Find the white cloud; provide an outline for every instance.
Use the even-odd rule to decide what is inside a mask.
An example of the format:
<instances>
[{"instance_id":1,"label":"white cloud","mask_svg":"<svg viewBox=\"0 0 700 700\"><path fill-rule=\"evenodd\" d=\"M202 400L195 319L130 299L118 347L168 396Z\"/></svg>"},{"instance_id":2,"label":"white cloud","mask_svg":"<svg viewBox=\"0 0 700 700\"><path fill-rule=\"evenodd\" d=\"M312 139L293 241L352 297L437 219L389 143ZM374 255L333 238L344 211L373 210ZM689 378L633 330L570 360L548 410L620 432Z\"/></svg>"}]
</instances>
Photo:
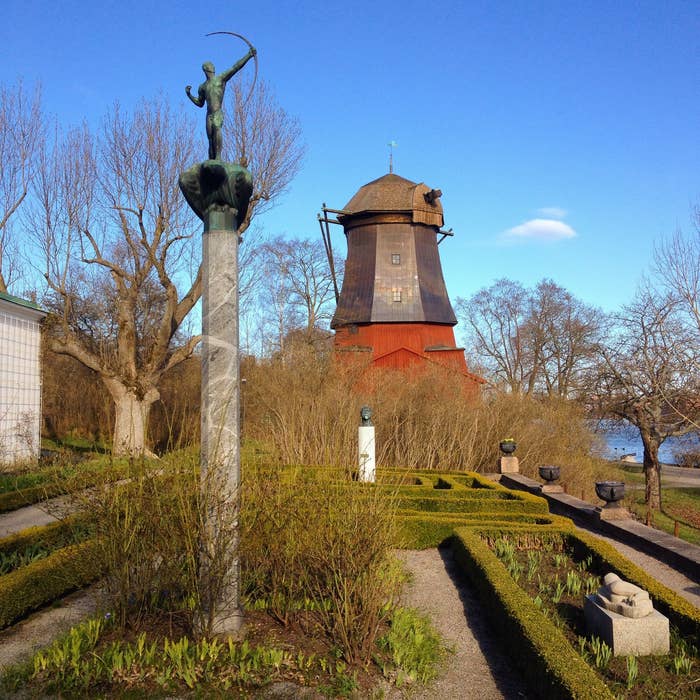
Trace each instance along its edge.
<instances>
[{"instance_id":1,"label":"white cloud","mask_svg":"<svg viewBox=\"0 0 700 700\"><path fill-rule=\"evenodd\" d=\"M501 239L507 242L530 241L540 241L547 242L573 238L577 235L574 229L564 222L552 219L539 218L527 221L506 231L501 235Z\"/></svg>"},{"instance_id":2,"label":"white cloud","mask_svg":"<svg viewBox=\"0 0 700 700\"><path fill-rule=\"evenodd\" d=\"M549 219L556 219L563 220L566 216L568 212L564 209L559 207L544 207L537 210L538 215L544 218Z\"/></svg>"}]
</instances>

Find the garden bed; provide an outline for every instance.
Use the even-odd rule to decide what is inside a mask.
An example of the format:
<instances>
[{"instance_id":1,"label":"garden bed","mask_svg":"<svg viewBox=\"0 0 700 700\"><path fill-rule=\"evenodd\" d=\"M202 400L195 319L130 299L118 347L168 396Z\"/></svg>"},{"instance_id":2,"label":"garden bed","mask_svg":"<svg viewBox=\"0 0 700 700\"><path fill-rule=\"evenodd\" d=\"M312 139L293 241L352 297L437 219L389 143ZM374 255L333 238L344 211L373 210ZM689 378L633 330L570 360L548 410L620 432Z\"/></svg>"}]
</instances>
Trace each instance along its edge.
<instances>
[{"instance_id":1,"label":"garden bed","mask_svg":"<svg viewBox=\"0 0 700 700\"><path fill-rule=\"evenodd\" d=\"M532 527L511 528L504 524L491 527L460 528L454 541L456 558L477 589L500 629L508 629L502 642L511 648L513 658L538 694L547 697L604 697L657 698L669 693L674 697L696 697L699 690L697 675L687 675L698 667L697 642L700 619L697 609L628 562L604 543L573 531L545 531ZM600 577L610 570L650 591L657 609L668 616L674 629L671 653L668 657L648 657L632 660L607 658L609 652L596 641L586 641L582 610L584 594L597 589ZM498 552L506 563L498 560Z\"/></svg>"},{"instance_id":2,"label":"garden bed","mask_svg":"<svg viewBox=\"0 0 700 700\"><path fill-rule=\"evenodd\" d=\"M666 656L613 657L612 651L605 643L595 639L588 639L583 608L584 596L598 591L607 568L599 563L595 564L592 554L582 559L564 536L558 541L552 539L536 547L518 546L518 538L505 536L492 541L492 548L515 582L520 585L543 615L563 631L568 641L590 665L594 666L603 679L614 692L627 698L657 698L669 692L675 697L695 697L700 688L700 681L691 674L691 670L699 666L698 651L694 644L685 639L673 628L670 654Z\"/></svg>"}]
</instances>

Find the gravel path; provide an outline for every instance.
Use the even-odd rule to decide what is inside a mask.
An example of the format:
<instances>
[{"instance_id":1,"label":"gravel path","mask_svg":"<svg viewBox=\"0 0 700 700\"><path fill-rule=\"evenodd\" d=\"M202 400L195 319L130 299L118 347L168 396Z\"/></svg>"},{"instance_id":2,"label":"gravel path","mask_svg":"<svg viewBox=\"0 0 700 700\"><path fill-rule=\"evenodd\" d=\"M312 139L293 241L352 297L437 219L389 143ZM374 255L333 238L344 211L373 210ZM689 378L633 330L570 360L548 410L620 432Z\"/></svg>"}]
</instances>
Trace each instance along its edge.
<instances>
[{"instance_id":1,"label":"gravel path","mask_svg":"<svg viewBox=\"0 0 700 700\"><path fill-rule=\"evenodd\" d=\"M0 539L30 527L41 526L49 524L56 521L57 517L51 513L46 505L30 505L8 513L0 514ZM57 507L60 502L57 498L54 507Z\"/></svg>"},{"instance_id":2,"label":"gravel path","mask_svg":"<svg viewBox=\"0 0 700 700\"><path fill-rule=\"evenodd\" d=\"M478 600L458 573L450 550L429 549L421 551L401 551L397 553L413 576L405 595L405 603L428 614L437 629L454 651L448 656L443 674L429 686L417 689L410 697L417 700L458 700L464 698L478 698L482 700L498 700L504 698L525 698L524 685L496 644Z\"/></svg>"},{"instance_id":3,"label":"gravel path","mask_svg":"<svg viewBox=\"0 0 700 700\"><path fill-rule=\"evenodd\" d=\"M49 644L51 640L65 632L95 611L97 598L96 587L71 594L59 601L56 607L50 607L37 612L15 625L0 632L0 671L5 667L28 659L35 651Z\"/></svg>"}]
</instances>

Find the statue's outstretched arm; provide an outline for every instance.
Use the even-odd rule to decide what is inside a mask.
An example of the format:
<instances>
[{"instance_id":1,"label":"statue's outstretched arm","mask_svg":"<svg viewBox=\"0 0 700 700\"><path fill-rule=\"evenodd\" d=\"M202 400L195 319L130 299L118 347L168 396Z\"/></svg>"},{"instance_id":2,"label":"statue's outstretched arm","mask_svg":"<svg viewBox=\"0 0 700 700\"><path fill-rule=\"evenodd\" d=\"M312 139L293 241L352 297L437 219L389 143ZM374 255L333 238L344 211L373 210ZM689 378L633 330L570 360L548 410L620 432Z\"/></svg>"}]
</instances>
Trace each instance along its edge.
<instances>
[{"instance_id":1,"label":"statue's outstretched arm","mask_svg":"<svg viewBox=\"0 0 700 700\"><path fill-rule=\"evenodd\" d=\"M227 70L222 72L220 76L225 82L229 80L233 75L243 68L248 61L255 56L257 52L255 48L251 48L249 52L246 55L230 68Z\"/></svg>"},{"instance_id":2,"label":"statue's outstretched arm","mask_svg":"<svg viewBox=\"0 0 700 700\"><path fill-rule=\"evenodd\" d=\"M196 106L201 107L205 104L205 100L204 95L202 90L200 89L197 97L194 97L191 93L191 85L187 85L185 89L186 93L188 97Z\"/></svg>"}]
</instances>

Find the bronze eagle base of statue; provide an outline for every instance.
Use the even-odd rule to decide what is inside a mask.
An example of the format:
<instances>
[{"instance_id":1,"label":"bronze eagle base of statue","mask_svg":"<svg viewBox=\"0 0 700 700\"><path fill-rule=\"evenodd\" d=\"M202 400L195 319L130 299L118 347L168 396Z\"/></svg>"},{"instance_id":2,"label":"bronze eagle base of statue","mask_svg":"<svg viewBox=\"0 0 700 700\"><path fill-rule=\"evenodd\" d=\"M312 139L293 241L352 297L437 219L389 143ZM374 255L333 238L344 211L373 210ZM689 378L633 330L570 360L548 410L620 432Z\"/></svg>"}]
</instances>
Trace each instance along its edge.
<instances>
[{"instance_id":1,"label":"bronze eagle base of statue","mask_svg":"<svg viewBox=\"0 0 700 700\"><path fill-rule=\"evenodd\" d=\"M236 231L245 219L253 187L252 175L246 168L238 164L215 160L208 160L193 166L181 174L179 180L180 189L189 205L205 225L205 231L213 228L213 219L217 220L216 228L221 228L222 221L226 222L225 227Z\"/></svg>"}]
</instances>

